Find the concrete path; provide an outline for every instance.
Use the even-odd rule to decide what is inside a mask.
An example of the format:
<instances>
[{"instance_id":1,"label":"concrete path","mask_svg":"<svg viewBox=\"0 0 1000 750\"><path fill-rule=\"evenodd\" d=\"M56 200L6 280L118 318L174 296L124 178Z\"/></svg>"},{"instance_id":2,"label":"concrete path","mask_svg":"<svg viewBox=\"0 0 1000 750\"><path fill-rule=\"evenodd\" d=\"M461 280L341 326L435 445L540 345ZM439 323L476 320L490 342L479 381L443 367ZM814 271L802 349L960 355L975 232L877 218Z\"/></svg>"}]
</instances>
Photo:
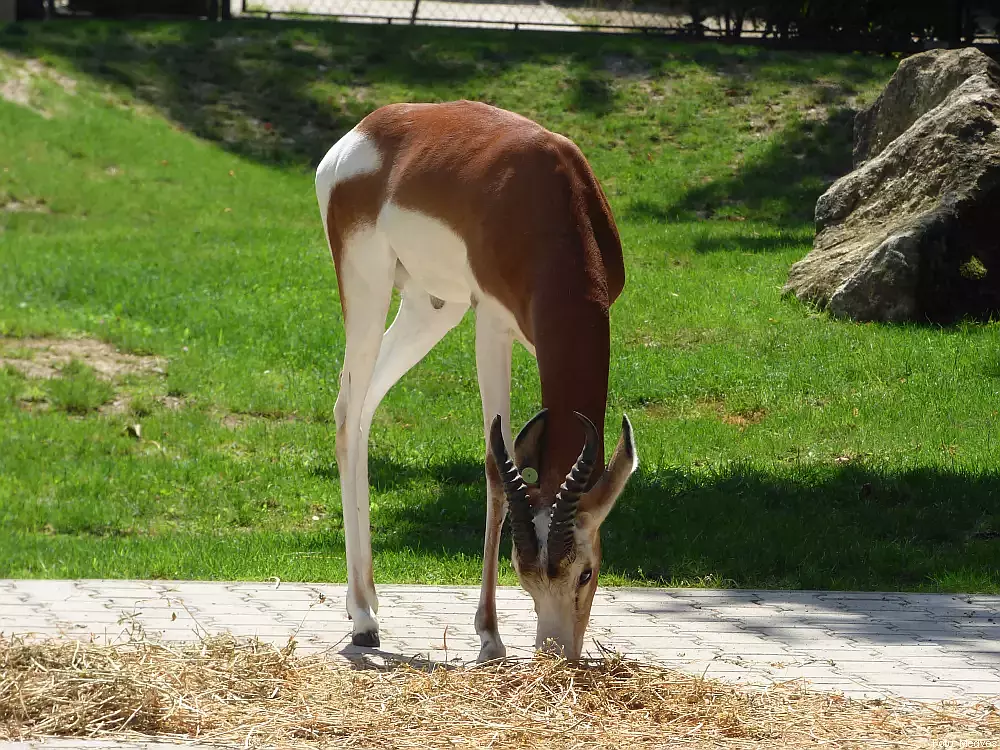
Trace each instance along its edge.
<instances>
[{"instance_id":1,"label":"concrete path","mask_svg":"<svg viewBox=\"0 0 1000 750\"><path fill-rule=\"evenodd\" d=\"M600 588L595 601L589 635L591 655L598 653L593 640L633 657L654 660L685 671L752 685L803 679L813 687L859 697L892 696L922 700L1000 698L1000 597L825 592L623 589ZM143 581L41 581L0 579L0 632L121 641L139 626L153 639L194 640L200 634L229 632L284 644L294 633L303 651L327 650L348 657L362 652L350 645L344 585ZM383 654L460 663L475 659L479 645L472 623L479 589L464 587L380 586L380 614ZM530 598L517 588L504 588L499 593L501 632L511 656L531 654L535 621Z\"/></svg>"},{"instance_id":2,"label":"concrete path","mask_svg":"<svg viewBox=\"0 0 1000 750\"><path fill-rule=\"evenodd\" d=\"M761 686L784 680L804 680L815 689L859 697L893 696L917 700L976 700L1000 698L1000 597L824 592L622 589L600 588L594 604L589 638L630 656L737 683ZM344 605L345 586L317 584L138 581L33 581L0 579L0 633L49 637L97 638L99 642L123 642L140 629L150 638L189 642L206 633L256 636L282 646L294 634L302 651L324 651L349 658L360 653L461 663L475 659L479 643L472 624L478 595L476 587L379 586L382 646L378 652L351 647ZM506 588L499 592L500 629L511 656L531 654L535 619L529 597L518 589ZM113 748L117 750L164 750L177 745L52 739L43 743L0 743L0 750Z\"/></svg>"}]
</instances>

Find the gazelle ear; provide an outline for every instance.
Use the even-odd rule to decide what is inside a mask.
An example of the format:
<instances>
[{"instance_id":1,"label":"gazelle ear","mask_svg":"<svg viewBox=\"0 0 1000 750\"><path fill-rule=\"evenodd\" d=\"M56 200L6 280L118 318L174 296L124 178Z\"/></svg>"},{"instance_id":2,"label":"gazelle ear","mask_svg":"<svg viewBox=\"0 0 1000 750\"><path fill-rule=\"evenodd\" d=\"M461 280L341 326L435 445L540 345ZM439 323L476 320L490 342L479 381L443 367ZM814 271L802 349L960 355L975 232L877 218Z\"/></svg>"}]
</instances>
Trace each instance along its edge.
<instances>
[{"instance_id":1,"label":"gazelle ear","mask_svg":"<svg viewBox=\"0 0 1000 750\"><path fill-rule=\"evenodd\" d=\"M579 511L589 516L588 523L599 526L610 512L630 477L639 464L632 427L627 417L623 414L622 430L618 443L604 473L593 488L581 497Z\"/></svg>"},{"instance_id":2,"label":"gazelle ear","mask_svg":"<svg viewBox=\"0 0 1000 750\"><path fill-rule=\"evenodd\" d=\"M545 438L547 423L547 409L542 409L523 427L515 440L514 449L515 463L522 472L523 480L529 484L537 484L542 473L541 459L544 454Z\"/></svg>"}]
</instances>

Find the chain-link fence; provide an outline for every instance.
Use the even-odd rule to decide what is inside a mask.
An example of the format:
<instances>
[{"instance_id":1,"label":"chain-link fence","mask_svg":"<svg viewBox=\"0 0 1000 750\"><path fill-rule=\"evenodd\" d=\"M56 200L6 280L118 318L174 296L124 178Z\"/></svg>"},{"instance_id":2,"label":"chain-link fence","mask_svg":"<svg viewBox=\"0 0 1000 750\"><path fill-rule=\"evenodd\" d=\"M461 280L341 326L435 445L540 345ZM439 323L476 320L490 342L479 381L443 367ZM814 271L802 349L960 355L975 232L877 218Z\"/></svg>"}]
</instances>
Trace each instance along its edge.
<instances>
[{"instance_id":1,"label":"chain-link fence","mask_svg":"<svg viewBox=\"0 0 1000 750\"><path fill-rule=\"evenodd\" d=\"M233 7L233 16L322 16L355 22L475 27L502 27L518 29L544 29L620 31L650 31L692 36L717 37L734 34L732 23L728 32L723 18L695 19L678 8L667 5L638 5L632 0L455 0L237 0L239 7ZM760 38L765 32L764 27L748 23L740 31L741 37Z\"/></svg>"},{"instance_id":2,"label":"chain-link fence","mask_svg":"<svg viewBox=\"0 0 1000 750\"><path fill-rule=\"evenodd\" d=\"M32 5L37 13L19 13L23 17L81 16L122 17L142 15L223 19L242 17L324 18L366 23L616 32L652 32L682 37L737 40L773 40L805 47L848 50L911 51L932 46L996 43L1000 26L1000 0L931 0L906 12L907 0L886 0L881 4L901 11L872 20L871 13L879 7L879 0L829 0L830 7L801 0L16 0L19 11Z\"/></svg>"},{"instance_id":3,"label":"chain-link fence","mask_svg":"<svg viewBox=\"0 0 1000 750\"><path fill-rule=\"evenodd\" d=\"M327 17L352 22L527 29L560 29L572 31L647 32L697 38L805 40L804 29L795 29L796 23L766 20L751 13L710 12L713 3L688 0L231 0L233 16ZM841 30L826 40L823 33L809 34L807 46L824 45L858 49L866 47L902 49L908 46L935 46L944 40L940 30L927 29L886 40L860 34L853 40ZM1000 14L1000 0L985 0L985 7L963 0L942 0L942 4L955 3L965 8L959 12L965 18L962 38L963 43L996 43ZM738 8L741 2L729 2ZM754 6L747 0L744 7Z\"/></svg>"}]
</instances>

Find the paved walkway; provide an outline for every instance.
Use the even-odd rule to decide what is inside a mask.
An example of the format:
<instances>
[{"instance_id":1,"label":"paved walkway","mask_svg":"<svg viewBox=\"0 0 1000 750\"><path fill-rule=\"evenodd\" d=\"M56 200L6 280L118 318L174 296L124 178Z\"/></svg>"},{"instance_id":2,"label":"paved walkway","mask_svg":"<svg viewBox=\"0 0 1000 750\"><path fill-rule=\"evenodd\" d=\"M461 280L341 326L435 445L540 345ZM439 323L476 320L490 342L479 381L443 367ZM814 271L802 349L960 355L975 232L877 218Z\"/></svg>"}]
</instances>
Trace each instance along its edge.
<instances>
[{"instance_id":1,"label":"paved walkway","mask_svg":"<svg viewBox=\"0 0 1000 750\"><path fill-rule=\"evenodd\" d=\"M812 687L858 697L893 696L922 700L1000 698L1000 597L825 592L623 589L601 588L595 599L589 637L627 655L742 684L763 685L782 680L806 680ZM350 645L344 585L143 581L37 581L0 579L0 632L123 641L138 623L150 638L192 641L205 632L257 636L281 645L294 633L303 651L325 650L348 657L363 651ZM474 660L480 647L472 624L479 589L466 587L380 586L382 654L459 663ZM510 655L530 655L535 622L530 599L517 588L502 588L498 603L502 634Z\"/></svg>"}]
</instances>

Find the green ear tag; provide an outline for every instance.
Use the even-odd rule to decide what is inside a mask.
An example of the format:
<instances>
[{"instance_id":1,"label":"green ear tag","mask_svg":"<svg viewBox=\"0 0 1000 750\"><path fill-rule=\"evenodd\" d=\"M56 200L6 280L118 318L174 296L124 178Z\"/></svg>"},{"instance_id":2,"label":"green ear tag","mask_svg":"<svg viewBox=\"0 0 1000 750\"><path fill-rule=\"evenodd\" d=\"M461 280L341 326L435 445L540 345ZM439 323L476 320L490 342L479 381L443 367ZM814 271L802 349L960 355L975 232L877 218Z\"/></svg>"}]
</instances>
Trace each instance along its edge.
<instances>
[{"instance_id":1,"label":"green ear tag","mask_svg":"<svg viewBox=\"0 0 1000 750\"><path fill-rule=\"evenodd\" d=\"M537 483L538 479L538 474L536 470L530 467L527 467L522 470L521 474L524 481L528 484L533 484Z\"/></svg>"}]
</instances>

